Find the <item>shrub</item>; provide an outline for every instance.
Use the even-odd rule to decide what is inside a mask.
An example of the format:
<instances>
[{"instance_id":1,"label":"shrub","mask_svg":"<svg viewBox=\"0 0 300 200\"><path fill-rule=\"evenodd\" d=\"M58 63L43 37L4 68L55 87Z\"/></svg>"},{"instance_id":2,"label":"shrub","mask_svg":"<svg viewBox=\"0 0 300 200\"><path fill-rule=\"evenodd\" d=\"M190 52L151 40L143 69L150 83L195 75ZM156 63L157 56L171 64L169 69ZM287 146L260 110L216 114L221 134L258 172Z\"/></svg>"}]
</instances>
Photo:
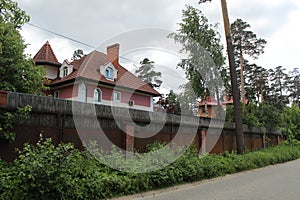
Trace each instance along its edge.
<instances>
[{"instance_id":1,"label":"shrub","mask_svg":"<svg viewBox=\"0 0 300 200\"><path fill-rule=\"evenodd\" d=\"M19 151L20 155L14 162L9 164L0 160L0 199L100 199L114 196L125 195L152 189L166 187L185 182L191 182L223 175L266 166L272 164L280 163L299 158L300 156L300 143L293 141L290 143L284 142L277 146L241 155L226 152L220 155L203 155L199 157L194 147L188 148L184 155L168 166L159 170L151 172L137 174L118 171L104 165L87 151L80 151L76 149L70 144L62 144L55 146L52 144L51 139L42 139L35 145L25 144L23 149ZM163 161L158 161L156 150L160 149L164 145L158 144L150 145L148 149L154 155L147 158L150 160L143 160L134 167L144 167L145 163L155 164L161 166ZM131 165L133 160L129 160L120 159L120 154L116 152L112 152L110 158L116 159L115 162L122 162L127 167ZM163 153L168 156L174 155L167 148Z\"/></svg>"},{"instance_id":2,"label":"shrub","mask_svg":"<svg viewBox=\"0 0 300 200\"><path fill-rule=\"evenodd\" d=\"M13 112L1 110L0 113L0 143L9 143L14 141L16 136L13 130L14 127L16 122L17 121L21 119L27 119L28 115L32 108L32 107L28 105L22 108L18 108L16 112Z\"/></svg>"}]
</instances>

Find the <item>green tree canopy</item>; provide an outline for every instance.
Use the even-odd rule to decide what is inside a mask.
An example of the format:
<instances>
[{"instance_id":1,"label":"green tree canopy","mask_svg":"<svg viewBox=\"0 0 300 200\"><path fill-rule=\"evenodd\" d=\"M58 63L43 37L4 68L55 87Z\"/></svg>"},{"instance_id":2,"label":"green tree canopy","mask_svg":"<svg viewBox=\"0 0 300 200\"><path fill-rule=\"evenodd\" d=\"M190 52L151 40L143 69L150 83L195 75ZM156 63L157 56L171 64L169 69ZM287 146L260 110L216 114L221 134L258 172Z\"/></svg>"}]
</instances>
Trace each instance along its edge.
<instances>
[{"instance_id":1,"label":"green tree canopy","mask_svg":"<svg viewBox=\"0 0 300 200\"><path fill-rule=\"evenodd\" d=\"M299 108L300 106L300 73L298 68L294 68L293 70L289 72L289 76L290 78L288 90L289 96L290 97L292 102L295 103Z\"/></svg>"},{"instance_id":2,"label":"green tree canopy","mask_svg":"<svg viewBox=\"0 0 300 200\"><path fill-rule=\"evenodd\" d=\"M247 114L248 115L243 115L243 123L246 124L251 127L263 127L270 128L275 130L279 129L282 125L283 122L282 117L278 109L270 104L264 103L258 105L256 104L251 103L245 107ZM234 122L234 118L233 107L231 106L227 106L226 111L226 121Z\"/></svg>"},{"instance_id":3,"label":"green tree canopy","mask_svg":"<svg viewBox=\"0 0 300 200\"><path fill-rule=\"evenodd\" d=\"M178 95L172 90L170 90L169 94L166 95L166 97L162 97L158 100L157 104L163 108L166 113L177 114L181 114L181 110L180 103L178 99Z\"/></svg>"},{"instance_id":4,"label":"green tree canopy","mask_svg":"<svg viewBox=\"0 0 300 200\"><path fill-rule=\"evenodd\" d=\"M268 80L269 74L268 70L262 67L255 64L249 64L245 61L244 69L246 73L244 74L245 82L245 97L251 102L262 102L268 99L268 94L270 90L268 83Z\"/></svg>"},{"instance_id":5,"label":"green tree canopy","mask_svg":"<svg viewBox=\"0 0 300 200\"><path fill-rule=\"evenodd\" d=\"M161 79L160 81L161 73L162 72L159 72L155 71L154 62L149 60L148 58L144 58L140 63L141 65L135 72L140 79L147 83L152 87L156 87L159 88L162 83Z\"/></svg>"},{"instance_id":6,"label":"green tree canopy","mask_svg":"<svg viewBox=\"0 0 300 200\"><path fill-rule=\"evenodd\" d=\"M25 11L21 11L14 2L5 0L6 1L1 0L0 34L0 90L6 90L26 93L30 93L41 94L44 89L45 91L44 81L45 69L42 67L36 67L33 62L28 56L24 55L24 50L26 46L17 28L18 28L30 18L25 14Z\"/></svg>"},{"instance_id":7,"label":"green tree canopy","mask_svg":"<svg viewBox=\"0 0 300 200\"><path fill-rule=\"evenodd\" d=\"M223 85L223 83L219 83L220 75L226 75L226 71L223 67L225 59L223 55L223 47L220 41L220 35L217 30L217 25L210 24L201 11L191 6L187 5L185 9L182 12L182 21L179 25L180 29L176 32L168 36L183 45L182 51L188 52L189 56L187 59L182 59L178 66L184 69L186 73L186 77L189 81L197 97L204 98L206 88L214 89L216 91L209 91L213 93L220 89L214 87L217 85Z\"/></svg>"},{"instance_id":8,"label":"green tree canopy","mask_svg":"<svg viewBox=\"0 0 300 200\"><path fill-rule=\"evenodd\" d=\"M285 106L288 102L288 96L287 92L289 88L290 77L288 75L285 68L281 66L278 66L274 69L269 69L269 83L271 87L270 94L270 103L276 106L278 109L283 110Z\"/></svg>"},{"instance_id":9,"label":"green tree canopy","mask_svg":"<svg viewBox=\"0 0 300 200\"><path fill-rule=\"evenodd\" d=\"M235 53L239 58L238 54L239 56L241 51L243 56L245 54L250 56L253 58L257 58L260 54L264 53L264 48L267 42L267 41L261 38L257 38L257 35L252 31L247 29L251 28L250 24L249 24L241 19L238 19L232 23L231 26L232 34L233 44L235 48Z\"/></svg>"},{"instance_id":10,"label":"green tree canopy","mask_svg":"<svg viewBox=\"0 0 300 200\"><path fill-rule=\"evenodd\" d=\"M294 104L290 107L286 107L285 112L287 122L288 126L289 135L291 138L295 138L299 140L300 140L300 110L298 106L299 105Z\"/></svg>"},{"instance_id":11,"label":"green tree canopy","mask_svg":"<svg viewBox=\"0 0 300 200\"><path fill-rule=\"evenodd\" d=\"M232 37L234 48L234 53L236 58L238 58L236 61L236 66L240 65L240 79L242 95L243 102L245 99L245 83L246 81L243 75L248 73L248 71L245 71L246 66L247 62L245 62L244 54L256 59L260 54L264 53L264 48L267 42L263 39L259 38L258 39L256 34L250 30L248 29L252 27L246 22L245 23L242 19L238 19L231 24Z\"/></svg>"},{"instance_id":12,"label":"green tree canopy","mask_svg":"<svg viewBox=\"0 0 300 200\"><path fill-rule=\"evenodd\" d=\"M19 8L17 3L11 0L0 0L0 11L1 19L5 22L7 22L13 25L15 29L16 28L21 28L21 26L30 20L30 18L26 13L24 10L22 10Z\"/></svg>"}]
</instances>

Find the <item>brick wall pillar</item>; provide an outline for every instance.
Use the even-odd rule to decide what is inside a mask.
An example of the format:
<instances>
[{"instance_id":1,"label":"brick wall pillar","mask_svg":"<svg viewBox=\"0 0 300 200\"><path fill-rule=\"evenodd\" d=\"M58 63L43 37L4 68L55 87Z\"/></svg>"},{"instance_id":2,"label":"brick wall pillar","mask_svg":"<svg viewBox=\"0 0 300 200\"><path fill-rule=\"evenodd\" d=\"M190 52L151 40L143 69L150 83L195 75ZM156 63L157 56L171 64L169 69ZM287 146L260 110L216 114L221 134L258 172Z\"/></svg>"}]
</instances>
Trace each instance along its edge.
<instances>
[{"instance_id":1,"label":"brick wall pillar","mask_svg":"<svg viewBox=\"0 0 300 200\"><path fill-rule=\"evenodd\" d=\"M281 142L280 135L277 135L276 139L277 145Z\"/></svg>"},{"instance_id":2,"label":"brick wall pillar","mask_svg":"<svg viewBox=\"0 0 300 200\"><path fill-rule=\"evenodd\" d=\"M207 130L205 129L201 129L200 133L201 145L200 150L200 154L207 153L206 150L206 140Z\"/></svg>"},{"instance_id":3,"label":"brick wall pillar","mask_svg":"<svg viewBox=\"0 0 300 200\"><path fill-rule=\"evenodd\" d=\"M8 103L8 99L7 101L8 97L8 92L4 91L1 91L0 89L0 106L5 106L6 107Z\"/></svg>"},{"instance_id":4,"label":"brick wall pillar","mask_svg":"<svg viewBox=\"0 0 300 200\"><path fill-rule=\"evenodd\" d=\"M134 150L134 131L135 133L134 125L132 124L125 124L125 132L126 130L125 137L125 144L126 158L128 158L132 157Z\"/></svg>"},{"instance_id":5,"label":"brick wall pillar","mask_svg":"<svg viewBox=\"0 0 300 200\"><path fill-rule=\"evenodd\" d=\"M265 148L266 148L266 134L262 134L262 147Z\"/></svg>"}]
</instances>

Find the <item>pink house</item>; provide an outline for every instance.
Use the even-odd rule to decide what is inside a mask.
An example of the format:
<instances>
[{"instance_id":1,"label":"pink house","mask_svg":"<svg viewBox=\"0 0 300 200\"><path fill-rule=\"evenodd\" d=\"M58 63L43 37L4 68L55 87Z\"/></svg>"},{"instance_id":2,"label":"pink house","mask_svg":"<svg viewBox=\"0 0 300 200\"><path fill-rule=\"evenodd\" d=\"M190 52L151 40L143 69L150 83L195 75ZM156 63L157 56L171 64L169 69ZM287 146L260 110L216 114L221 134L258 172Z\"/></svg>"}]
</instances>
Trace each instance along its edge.
<instances>
[{"instance_id":1,"label":"pink house","mask_svg":"<svg viewBox=\"0 0 300 200\"><path fill-rule=\"evenodd\" d=\"M59 63L52 48L48 41L47 41L33 58L36 65L44 66L47 71L45 86L46 85L51 89L46 93L56 98L58 98L83 102L114 106L123 107L127 107L140 110L153 111L153 97L161 95L148 84L144 82L120 65L119 60L119 52L120 44L115 44L108 47L106 54L95 50L80 59L70 62L64 59L63 63Z\"/></svg>"},{"instance_id":2,"label":"pink house","mask_svg":"<svg viewBox=\"0 0 300 200\"><path fill-rule=\"evenodd\" d=\"M218 106L218 101L212 96L207 96L205 100L203 99L199 102L198 109L198 116L201 117L212 118L216 118L218 110L218 109L220 106L219 104Z\"/></svg>"}]
</instances>

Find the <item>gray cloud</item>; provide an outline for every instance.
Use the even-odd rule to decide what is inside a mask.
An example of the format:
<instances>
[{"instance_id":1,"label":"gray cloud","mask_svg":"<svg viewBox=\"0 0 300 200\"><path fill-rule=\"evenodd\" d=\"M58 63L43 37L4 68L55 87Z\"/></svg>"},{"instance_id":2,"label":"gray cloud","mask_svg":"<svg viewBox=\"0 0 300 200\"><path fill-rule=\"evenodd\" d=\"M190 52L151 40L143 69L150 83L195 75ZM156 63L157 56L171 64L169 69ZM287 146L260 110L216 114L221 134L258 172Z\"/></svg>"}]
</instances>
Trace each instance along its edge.
<instances>
[{"instance_id":1,"label":"gray cloud","mask_svg":"<svg viewBox=\"0 0 300 200\"><path fill-rule=\"evenodd\" d=\"M42 0L17 0L22 8L31 16L31 23L38 25L50 30L70 37L89 44L96 46L118 34L138 28L145 27L158 27L175 30L179 28L175 25L181 21L181 12L185 4L190 4L202 10L212 23L220 23L220 32L223 37L223 29L220 2L219 0L214 0L210 3L199 5L197 0L182 0L178 1L170 0L154 0L150 1L142 0L112 0L108 1L100 0L90 0L86 1L72 0L54 0L50 1ZM232 23L236 18L240 18L248 22L251 26L253 31L259 36L267 40L269 44L278 47L278 39L274 35L281 33L287 24L291 21L290 16L291 12L296 10L300 12L299 4L295 5L298 1L290 0L278 0L274 1L270 0L228 0L229 15ZM55 40L57 36L26 26L28 32L34 32L32 36L28 33L25 39L34 46L37 42L35 38L28 39L28 37L33 37L42 34L38 38L41 43L47 40ZM286 45L280 46L278 50L284 59L284 52L299 52L299 45L291 49L287 49ZM69 49L83 48L88 53L91 49L70 41L65 43L70 45ZM264 57L263 63L268 63L274 60L269 52L269 57ZM299 61L289 59L289 63L296 65ZM286 39L293 36L285 34ZM63 54L66 52L57 52L57 54ZM298 23L293 25L298 28ZM300 42L295 38L295 43ZM69 51L68 56L73 52ZM225 44L224 37L222 42ZM31 52L32 55L37 52ZM65 49L61 47L57 49Z\"/></svg>"},{"instance_id":2,"label":"gray cloud","mask_svg":"<svg viewBox=\"0 0 300 200\"><path fill-rule=\"evenodd\" d=\"M156 27L171 28L176 22L173 21L174 15L170 14L169 5L174 2L170 0L159 1L161 0L150 1L132 0L119 1L121 0L100 1L100 0L79 1L63 0L65 1L57 0L47 1L43 0L35 1L18 1L23 9L24 8L31 17L31 23L36 24L45 28L77 39L93 45L96 45L104 40L109 38L113 35L139 27Z\"/></svg>"},{"instance_id":3,"label":"gray cloud","mask_svg":"<svg viewBox=\"0 0 300 200\"><path fill-rule=\"evenodd\" d=\"M281 29L281 27L285 25L288 21L289 13L294 10L298 8L296 6L293 2L289 1L285 1L274 5L271 1L269 4L261 4L261 5L256 3L248 4L244 6L241 5L241 8L235 10L234 15L237 19L240 15L254 27L256 32L257 32L265 37L267 37L271 35L275 32Z\"/></svg>"}]
</instances>

